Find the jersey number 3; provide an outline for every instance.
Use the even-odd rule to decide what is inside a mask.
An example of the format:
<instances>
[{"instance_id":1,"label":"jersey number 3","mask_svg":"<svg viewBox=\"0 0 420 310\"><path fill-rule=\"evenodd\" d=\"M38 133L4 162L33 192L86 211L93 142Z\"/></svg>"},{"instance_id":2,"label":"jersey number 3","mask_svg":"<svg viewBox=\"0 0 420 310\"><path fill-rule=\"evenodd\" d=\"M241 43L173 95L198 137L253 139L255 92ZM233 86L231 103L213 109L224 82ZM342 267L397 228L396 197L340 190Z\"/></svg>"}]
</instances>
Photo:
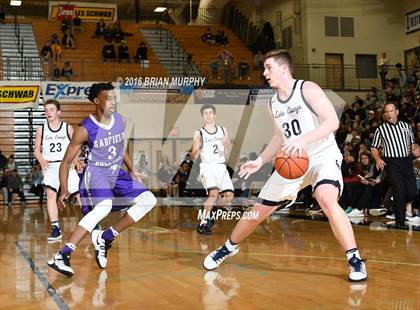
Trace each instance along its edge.
<instances>
[{"instance_id":1,"label":"jersey number 3","mask_svg":"<svg viewBox=\"0 0 420 310\"><path fill-rule=\"evenodd\" d=\"M302 133L300 125L298 120L294 119L290 123L283 123L282 125L284 132L286 138L290 138L292 134L295 136L297 136L301 134Z\"/></svg>"}]
</instances>

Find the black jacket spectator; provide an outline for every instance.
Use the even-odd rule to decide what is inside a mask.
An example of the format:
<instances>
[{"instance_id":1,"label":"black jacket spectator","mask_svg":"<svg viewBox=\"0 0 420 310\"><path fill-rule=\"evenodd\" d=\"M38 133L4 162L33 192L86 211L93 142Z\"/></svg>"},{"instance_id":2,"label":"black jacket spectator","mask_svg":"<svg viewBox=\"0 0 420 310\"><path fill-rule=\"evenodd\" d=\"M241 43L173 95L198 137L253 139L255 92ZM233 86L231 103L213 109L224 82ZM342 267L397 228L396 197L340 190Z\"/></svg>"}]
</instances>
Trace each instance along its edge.
<instances>
[{"instance_id":1,"label":"black jacket spectator","mask_svg":"<svg viewBox=\"0 0 420 310\"><path fill-rule=\"evenodd\" d=\"M134 58L137 63L140 60L146 60L148 59L147 52L148 54L148 50L144 42L141 42L138 48L137 49L136 54Z\"/></svg>"},{"instance_id":2,"label":"black jacket spectator","mask_svg":"<svg viewBox=\"0 0 420 310\"><path fill-rule=\"evenodd\" d=\"M121 40L121 44L118 48L118 61L125 60L129 62L129 51L125 41L123 40L122 42Z\"/></svg>"},{"instance_id":3,"label":"black jacket spectator","mask_svg":"<svg viewBox=\"0 0 420 310\"><path fill-rule=\"evenodd\" d=\"M2 169L6 167L7 163L7 159L2 153L0 149L0 169Z\"/></svg>"},{"instance_id":4,"label":"black jacket spectator","mask_svg":"<svg viewBox=\"0 0 420 310\"><path fill-rule=\"evenodd\" d=\"M109 44L104 45L102 52L103 58L104 61L109 60L110 60L114 61L116 58L115 48L113 44L111 43L107 43Z\"/></svg>"}]
</instances>

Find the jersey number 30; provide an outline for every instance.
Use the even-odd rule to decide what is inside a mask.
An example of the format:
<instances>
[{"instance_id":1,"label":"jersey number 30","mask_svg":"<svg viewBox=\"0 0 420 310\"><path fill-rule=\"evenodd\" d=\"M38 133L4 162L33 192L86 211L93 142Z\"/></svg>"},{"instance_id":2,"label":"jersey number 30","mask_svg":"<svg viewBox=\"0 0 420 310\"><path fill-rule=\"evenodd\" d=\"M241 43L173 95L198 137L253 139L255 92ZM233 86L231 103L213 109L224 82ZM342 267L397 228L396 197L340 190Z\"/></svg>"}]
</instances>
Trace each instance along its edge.
<instances>
[{"instance_id":1,"label":"jersey number 30","mask_svg":"<svg viewBox=\"0 0 420 310\"><path fill-rule=\"evenodd\" d=\"M297 136L301 134L302 133L299 122L299 121L295 119L288 123L283 123L282 125L284 132L286 138L290 138L292 134L295 136Z\"/></svg>"}]
</instances>

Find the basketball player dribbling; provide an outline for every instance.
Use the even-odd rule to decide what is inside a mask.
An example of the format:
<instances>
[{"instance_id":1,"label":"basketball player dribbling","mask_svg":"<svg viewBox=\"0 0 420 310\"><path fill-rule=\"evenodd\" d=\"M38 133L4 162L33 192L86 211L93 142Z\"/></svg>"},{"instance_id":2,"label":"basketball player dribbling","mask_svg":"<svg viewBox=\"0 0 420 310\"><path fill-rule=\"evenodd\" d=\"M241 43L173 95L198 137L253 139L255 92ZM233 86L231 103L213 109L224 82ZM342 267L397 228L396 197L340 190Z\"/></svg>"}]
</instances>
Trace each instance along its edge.
<instances>
[{"instance_id":1,"label":"basketball player dribbling","mask_svg":"<svg viewBox=\"0 0 420 310\"><path fill-rule=\"evenodd\" d=\"M193 141L192 151L191 153L194 160L200 155L201 159L200 168L200 179L209 196L204 205L204 213L206 216L202 219L197 228L197 233L205 235L210 235L214 222L210 217L211 212L220 195L218 194L223 194L222 206L229 206L234 196L234 187L226 167L226 159L230 144L227 130L223 127L215 125L215 120L216 108L212 105L205 104L201 106L200 111L204 121L203 127L195 131Z\"/></svg>"},{"instance_id":2,"label":"basketball player dribbling","mask_svg":"<svg viewBox=\"0 0 420 310\"><path fill-rule=\"evenodd\" d=\"M367 279L367 270L358 250L351 225L343 210L339 205L337 201L343 186L342 176L340 166L343 159L334 137L334 131L338 128L339 122L333 106L319 86L313 82L292 79L292 59L286 50L272 50L265 55L264 68L264 75L271 88L276 90L268 106L269 114L273 121L274 135L267 147L256 160L247 162L241 166L240 176L247 178L261 168L265 163L270 162L279 150L287 154L300 154L304 148L309 156L309 168L303 177L293 180L284 179L276 171L272 174L259 194L259 202L254 205L252 211L259 214L258 220L240 220L235 227L228 240L220 247L208 255L204 261L204 267L209 270L215 269L228 257L237 254L239 250L238 244L251 234L259 224L275 211L279 205L294 201L299 190L309 185L313 186L314 196L328 219L332 230L338 241L345 251L348 261L350 271L348 277L349 281L363 281Z\"/></svg>"},{"instance_id":3,"label":"basketball player dribbling","mask_svg":"<svg viewBox=\"0 0 420 310\"><path fill-rule=\"evenodd\" d=\"M59 179L59 168L74 131L72 126L60 120L61 112L60 103L56 100L50 99L45 102L44 107L47 122L37 128L36 132L34 153L36 158L40 164L43 174L43 184L47 197L47 209L52 228L51 234L47 238L48 242L60 241L62 236L58 219L57 195L60 186ZM75 169L71 166L68 176L68 189L70 193L74 195L78 193L79 178Z\"/></svg>"},{"instance_id":4,"label":"basketball player dribbling","mask_svg":"<svg viewBox=\"0 0 420 310\"><path fill-rule=\"evenodd\" d=\"M107 253L115 237L124 230L144 217L156 204L156 197L139 182L140 176L139 172L135 171L131 160L125 150L125 133L126 121L119 113L115 112L115 96L114 87L109 83L98 83L91 86L88 98L96 105L96 112L85 119L75 131L60 167L60 182L62 191L59 200L64 207L69 196L67 178L70 164L74 160L83 144L87 143L89 151L88 163L85 169L80 185L80 192L82 200L82 210L85 215L80 221L63 249L54 255L47 265L64 275L69 276L74 274L70 264L70 258L77 245L87 234L91 233L92 242L95 248L95 257L99 268L105 268L107 264ZM128 210L115 224L104 231L93 228L112 211L122 211ZM124 162L131 175L121 168Z\"/></svg>"}]
</instances>

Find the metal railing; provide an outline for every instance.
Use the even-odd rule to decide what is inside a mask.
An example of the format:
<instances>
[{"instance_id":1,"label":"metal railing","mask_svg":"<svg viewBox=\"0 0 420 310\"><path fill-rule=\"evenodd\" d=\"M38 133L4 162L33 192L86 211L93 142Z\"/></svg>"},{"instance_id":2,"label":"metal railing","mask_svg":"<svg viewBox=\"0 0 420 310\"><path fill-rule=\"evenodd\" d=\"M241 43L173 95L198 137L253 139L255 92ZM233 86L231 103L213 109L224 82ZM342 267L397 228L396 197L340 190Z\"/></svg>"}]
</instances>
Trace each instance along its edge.
<instances>
[{"instance_id":1,"label":"metal railing","mask_svg":"<svg viewBox=\"0 0 420 310\"><path fill-rule=\"evenodd\" d=\"M100 62L92 60L86 60L72 61L71 64L74 74L73 80L78 81L114 81L119 77L125 78L148 77L164 77L169 75L160 62L152 61L144 61L137 63L131 58L129 63L124 63L116 61L112 62ZM373 86L380 87L380 79L379 74L374 75L370 78L362 78L358 76L360 70L354 65L346 65L342 67L319 64L294 64L294 78L309 80L313 81L323 88L328 88L342 90L364 90L369 89ZM3 79L8 81L8 72L18 73L22 80L27 80L34 76L38 75L42 79L52 80L57 79L54 75L54 70L57 66L61 72L62 62L56 64L52 60L48 61L42 61L41 66L42 70L28 70L29 66L39 62L39 58L19 57L3 57ZM239 73L236 62L227 68L220 61L215 76L212 71L209 63L205 62L193 62L209 82L222 83L215 81L219 78L225 82L225 74L231 74L230 81L233 85L239 78ZM183 58L179 60L175 51L171 66L182 74L188 75L188 66ZM262 83L262 69L250 63L249 74L251 80L250 84ZM390 66L386 79L394 79L398 78L398 73L393 66ZM60 76L59 80L67 80ZM168 49L171 45L168 41Z\"/></svg>"}]
</instances>

